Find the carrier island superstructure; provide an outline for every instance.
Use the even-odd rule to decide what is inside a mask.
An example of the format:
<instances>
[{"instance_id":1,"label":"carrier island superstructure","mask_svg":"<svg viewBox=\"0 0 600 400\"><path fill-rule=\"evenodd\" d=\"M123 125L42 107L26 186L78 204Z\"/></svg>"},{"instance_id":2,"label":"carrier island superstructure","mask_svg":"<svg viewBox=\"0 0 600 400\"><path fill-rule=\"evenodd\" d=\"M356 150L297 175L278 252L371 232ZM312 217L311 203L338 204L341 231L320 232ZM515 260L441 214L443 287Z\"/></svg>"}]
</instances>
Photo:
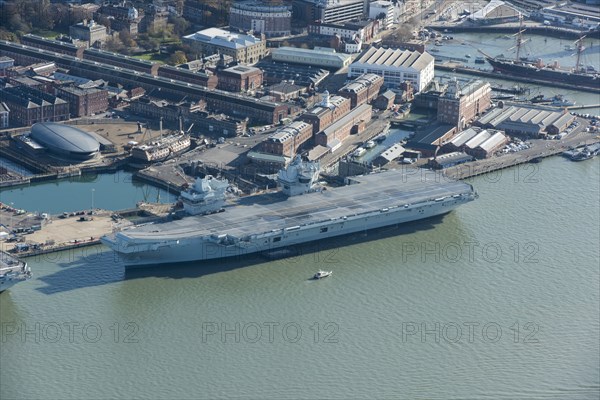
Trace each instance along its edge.
<instances>
[{"instance_id":1,"label":"carrier island superstructure","mask_svg":"<svg viewBox=\"0 0 600 400\"><path fill-rule=\"evenodd\" d=\"M241 256L333 237L422 219L447 213L460 205L476 199L477 195L470 184L441 177L430 171L414 170L408 171L392 170L349 178L349 185L333 188L320 188L315 185L319 175L317 164L304 162L298 158L277 175L282 191L237 198L226 202L227 181L211 177L197 180L193 186L180 197L186 211L191 215L178 220L147 225L115 233L102 238L103 242L116 252L127 266L185 262Z\"/></svg>"}]
</instances>

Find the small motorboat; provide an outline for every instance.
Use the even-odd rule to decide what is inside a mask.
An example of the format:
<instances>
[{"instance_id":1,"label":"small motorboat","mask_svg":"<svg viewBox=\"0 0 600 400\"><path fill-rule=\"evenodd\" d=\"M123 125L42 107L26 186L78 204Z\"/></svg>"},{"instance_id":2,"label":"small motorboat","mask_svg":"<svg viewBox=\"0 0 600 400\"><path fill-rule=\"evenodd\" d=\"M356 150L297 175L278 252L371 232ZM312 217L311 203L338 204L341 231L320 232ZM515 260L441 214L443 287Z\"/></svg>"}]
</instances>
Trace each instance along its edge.
<instances>
[{"instance_id":1,"label":"small motorboat","mask_svg":"<svg viewBox=\"0 0 600 400\"><path fill-rule=\"evenodd\" d=\"M332 271L325 271L319 270L318 272L314 274L313 279L318 280L318 279L322 279L328 277L332 275Z\"/></svg>"},{"instance_id":2,"label":"small motorboat","mask_svg":"<svg viewBox=\"0 0 600 400\"><path fill-rule=\"evenodd\" d=\"M376 143L372 140L370 140L366 142L364 146L366 149L370 149L376 146Z\"/></svg>"},{"instance_id":3,"label":"small motorboat","mask_svg":"<svg viewBox=\"0 0 600 400\"><path fill-rule=\"evenodd\" d=\"M358 147L352 154L353 156L357 158L360 157L366 153L366 149L362 147Z\"/></svg>"}]
</instances>

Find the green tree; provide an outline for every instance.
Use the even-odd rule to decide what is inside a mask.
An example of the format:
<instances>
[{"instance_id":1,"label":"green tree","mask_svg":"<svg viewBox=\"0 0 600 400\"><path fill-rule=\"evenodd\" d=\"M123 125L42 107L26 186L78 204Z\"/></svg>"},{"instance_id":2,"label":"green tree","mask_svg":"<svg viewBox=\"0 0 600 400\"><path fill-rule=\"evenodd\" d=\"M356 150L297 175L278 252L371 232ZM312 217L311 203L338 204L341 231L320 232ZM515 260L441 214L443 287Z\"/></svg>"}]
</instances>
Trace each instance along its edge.
<instances>
[{"instance_id":1,"label":"green tree","mask_svg":"<svg viewBox=\"0 0 600 400\"><path fill-rule=\"evenodd\" d=\"M181 17L170 17L169 19L169 23L173 25L173 33L179 37L184 35L184 34L190 26L190 23L185 19Z\"/></svg>"},{"instance_id":2,"label":"green tree","mask_svg":"<svg viewBox=\"0 0 600 400\"><path fill-rule=\"evenodd\" d=\"M124 46L128 48L132 48L137 47L137 43L133 39L130 33L130 32L125 29L124 29L119 32L119 38L123 45Z\"/></svg>"},{"instance_id":3,"label":"green tree","mask_svg":"<svg viewBox=\"0 0 600 400\"><path fill-rule=\"evenodd\" d=\"M121 41L118 37L114 36L112 36L106 41L105 46L108 51L117 52L121 51L124 47L123 43Z\"/></svg>"},{"instance_id":4,"label":"green tree","mask_svg":"<svg viewBox=\"0 0 600 400\"><path fill-rule=\"evenodd\" d=\"M182 51L175 51L167 60L169 64L176 65L187 63L187 59L186 54Z\"/></svg>"}]
</instances>

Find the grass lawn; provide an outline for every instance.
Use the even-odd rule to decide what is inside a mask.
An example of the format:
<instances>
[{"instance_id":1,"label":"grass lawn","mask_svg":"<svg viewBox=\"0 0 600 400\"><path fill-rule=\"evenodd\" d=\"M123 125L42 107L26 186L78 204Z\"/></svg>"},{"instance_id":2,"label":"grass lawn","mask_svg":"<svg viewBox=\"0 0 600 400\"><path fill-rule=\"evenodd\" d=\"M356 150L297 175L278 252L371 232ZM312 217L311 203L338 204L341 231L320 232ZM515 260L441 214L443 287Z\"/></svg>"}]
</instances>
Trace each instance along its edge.
<instances>
[{"instance_id":1,"label":"grass lawn","mask_svg":"<svg viewBox=\"0 0 600 400\"><path fill-rule=\"evenodd\" d=\"M132 57L144 60L157 62L160 63L165 63L167 58L169 57L169 54L160 54L157 52L153 52L155 53L146 53L142 54L134 55Z\"/></svg>"},{"instance_id":2,"label":"grass lawn","mask_svg":"<svg viewBox=\"0 0 600 400\"><path fill-rule=\"evenodd\" d=\"M62 34L67 34L67 32L61 32L52 30L42 29L33 29L32 32L34 34L45 38L49 38L53 39Z\"/></svg>"}]
</instances>

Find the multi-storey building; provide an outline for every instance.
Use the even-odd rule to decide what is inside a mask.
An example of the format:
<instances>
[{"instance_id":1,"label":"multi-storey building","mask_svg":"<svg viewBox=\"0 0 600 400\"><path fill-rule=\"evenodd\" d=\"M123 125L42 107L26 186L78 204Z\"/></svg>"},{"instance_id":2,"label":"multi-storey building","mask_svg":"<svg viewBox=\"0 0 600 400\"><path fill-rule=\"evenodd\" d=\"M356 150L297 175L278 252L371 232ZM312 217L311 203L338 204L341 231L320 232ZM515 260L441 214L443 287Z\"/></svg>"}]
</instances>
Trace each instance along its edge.
<instances>
[{"instance_id":1,"label":"multi-storey building","mask_svg":"<svg viewBox=\"0 0 600 400\"><path fill-rule=\"evenodd\" d=\"M10 109L6 103L2 102L0 102L0 129L8 128L9 126L9 119Z\"/></svg>"},{"instance_id":2,"label":"multi-storey building","mask_svg":"<svg viewBox=\"0 0 600 400\"><path fill-rule=\"evenodd\" d=\"M8 87L0 90L0 101L6 104L10 110L10 124L14 126L30 126L37 122L51 121L49 122L63 121L69 119L69 103L57 97L41 91L23 86L18 87Z\"/></svg>"},{"instance_id":3,"label":"multi-storey building","mask_svg":"<svg viewBox=\"0 0 600 400\"><path fill-rule=\"evenodd\" d=\"M82 22L69 27L69 34L72 38L84 41L88 43L88 47L101 47L106 41L108 37L107 32L107 28L103 25L95 23L93 19L88 21L84 19Z\"/></svg>"},{"instance_id":4,"label":"multi-storey building","mask_svg":"<svg viewBox=\"0 0 600 400\"><path fill-rule=\"evenodd\" d=\"M6 75L6 70L13 67L14 65L14 59L5 56L1 56L0 59L0 77L2 77Z\"/></svg>"},{"instance_id":5,"label":"multi-storey building","mask_svg":"<svg viewBox=\"0 0 600 400\"><path fill-rule=\"evenodd\" d=\"M215 54L223 54L231 56L237 63L249 64L253 64L259 61L267 54L266 40L263 34L260 38L252 35L232 32L217 28L209 28L184 37L183 41L191 47L192 52L194 52L200 57L209 56Z\"/></svg>"},{"instance_id":6,"label":"multi-storey building","mask_svg":"<svg viewBox=\"0 0 600 400\"><path fill-rule=\"evenodd\" d=\"M231 67L218 72L218 89L234 92L243 92L256 90L263 84L263 71L259 68L239 65L237 66Z\"/></svg>"},{"instance_id":7,"label":"multi-storey building","mask_svg":"<svg viewBox=\"0 0 600 400\"><path fill-rule=\"evenodd\" d=\"M117 67L125 69L129 69L141 72L148 73L152 75L157 75L157 72L160 65L147 60L143 60L111 52L95 49L85 49L83 55L84 59L101 63L105 63Z\"/></svg>"},{"instance_id":8,"label":"multi-storey building","mask_svg":"<svg viewBox=\"0 0 600 400\"><path fill-rule=\"evenodd\" d=\"M371 2L369 8L369 18L376 19L383 15L384 16L383 21L384 26L381 28L385 29L389 29L393 23L397 21L398 16L400 13L398 7L403 7L403 3L399 2L399 6L397 6L390 1L380 0Z\"/></svg>"},{"instance_id":9,"label":"multi-storey building","mask_svg":"<svg viewBox=\"0 0 600 400\"><path fill-rule=\"evenodd\" d=\"M293 13L294 19L309 22L320 21L324 23L338 23L358 19L362 19L368 16L368 12L369 0L293 0Z\"/></svg>"},{"instance_id":10,"label":"multi-storey building","mask_svg":"<svg viewBox=\"0 0 600 400\"><path fill-rule=\"evenodd\" d=\"M325 91L321 102L316 105L315 107L299 116L298 119L308 123L313 127L313 133L316 134L339 119L350 111L351 100L347 98L339 96L330 96L328 91Z\"/></svg>"},{"instance_id":11,"label":"multi-storey building","mask_svg":"<svg viewBox=\"0 0 600 400\"><path fill-rule=\"evenodd\" d=\"M449 86L446 93L438 100L438 111L437 118L439 122L451 124L461 130L467 126L470 121L483 114L491 105L491 87L489 83L478 80L472 81L461 88L457 80L454 80Z\"/></svg>"},{"instance_id":12,"label":"multi-storey building","mask_svg":"<svg viewBox=\"0 0 600 400\"><path fill-rule=\"evenodd\" d=\"M362 104L351 111L324 129L315 136L315 144L325 146L335 150L341 143L345 139L352 133L361 133L365 128L367 123L371 120L372 114L372 106L367 104Z\"/></svg>"},{"instance_id":13,"label":"multi-storey building","mask_svg":"<svg viewBox=\"0 0 600 400\"><path fill-rule=\"evenodd\" d=\"M291 7L286 5L272 5L266 4L259 0L248 0L239 2L232 3L230 10L229 23L230 27L246 31L252 31L259 34L265 34L266 37L288 36L291 32L291 18L292 16Z\"/></svg>"},{"instance_id":14,"label":"multi-storey building","mask_svg":"<svg viewBox=\"0 0 600 400\"><path fill-rule=\"evenodd\" d=\"M133 37L136 37L138 33L140 23L142 19L138 11L131 3L129 4L125 1L115 4L105 4L101 6L95 14L96 21L104 18L110 21L110 30L118 32L125 30Z\"/></svg>"},{"instance_id":15,"label":"multi-storey building","mask_svg":"<svg viewBox=\"0 0 600 400\"><path fill-rule=\"evenodd\" d=\"M62 41L54 40L30 34L26 34L21 39L21 43L26 45L51 51L69 55L75 57L82 58L84 48L73 45L73 44Z\"/></svg>"},{"instance_id":16,"label":"multi-storey building","mask_svg":"<svg viewBox=\"0 0 600 400\"><path fill-rule=\"evenodd\" d=\"M285 127L278 130L262 143L262 151L265 153L280 155L292 158L296 154L298 149L313 136L313 129L311 125L302 121L294 121Z\"/></svg>"},{"instance_id":17,"label":"multi-storey building","mask_svg":"<svg viewBox=\"0 0 600 400\"><path fill-rule=\"evenodd\" d=\"M89 116L106 111L109 105L108 98L108 91L95 88L81 88L74 86L63 86L55 88L55 93L56 95L69 103L69 108L71 117L78 117Z\"/></svg>"},{"instance_id":18,"label":"multi-storey building","mask_svg":"<svg viewBox=\"0 0 600 400\"><path fill-rule=\"evenodd\" d=\"M373 73L382 76L387 87L393 90L399 88L403 82L408 81L412 83L415 92L422 91L433 80L434 74L434 58L426 52L420 53L416 51L402 50L389 48L387 49L371 47L358 59L354 63L350 65L348 76L351 78L355 78L365 73Z\"/></svg>"},{"instance_id":19,"label":"multi-storey building","mask_svg":"<svg viewBox=\"0 0 600 400\"><path fill-rule=\"evenodd\" d=\"M309 24L308 29L309 34L314 34L326 36L332 36L336 35L345 40L353 40L357 38L363 42L371 40L379 31L379 22L372 20L358 20L341 23L326 23L318 22Z\"/></svg>"},{"instance_id":20,"label":"multi-storey building","mask_svg":"<svg viewBox=\"0 0 600 400\"><path fill-rule=\"evenodd\" d=\"M141 87L148 91L154 90L154 95L160 92L161 96L170 97L176 96L180 98L185 97L190 100L204 99L212 111L243 119L248 117L251 121L269 124L277 123L295 113L296 111L285 104L267 101L218 90L211 90L205 87L172 79L155 76L145 73L89 60L80 60L73 57L0 40L0 56L8 56L19 62L30 62L49 61L54 62L62 68L69 69L71 75L95 80L101 79L122 85L127 88Z\"/></svg>"},{"instance_id":21,"label":"multi-storey building","mask_svg":"<svg viewBox=\"0 0 600 400\"><path fill-rule=\"evenodd\" d=\"M369 73L360 76L353 81L345 85L338 91L338 95L351 99L351 108L354 108L361 104L368 103L375 99L378 95L381 88L383 86L384 80L381 76Z\"/></svg>"},{"instance_id":22,"label":"multi-storey building","mask_svg":"<svg viewBox=\"0 0 600 400\"><path fill-rule=\"evenodd\" d=\"M194 71L187 69L166 65L160 65L158 72L158 76L165 77L165 78L174 79L184 82L195 84L206 87L210 89L215 89L218 84L218 77L208 70L198 70Z\"/></svg>"}]
</instances>

